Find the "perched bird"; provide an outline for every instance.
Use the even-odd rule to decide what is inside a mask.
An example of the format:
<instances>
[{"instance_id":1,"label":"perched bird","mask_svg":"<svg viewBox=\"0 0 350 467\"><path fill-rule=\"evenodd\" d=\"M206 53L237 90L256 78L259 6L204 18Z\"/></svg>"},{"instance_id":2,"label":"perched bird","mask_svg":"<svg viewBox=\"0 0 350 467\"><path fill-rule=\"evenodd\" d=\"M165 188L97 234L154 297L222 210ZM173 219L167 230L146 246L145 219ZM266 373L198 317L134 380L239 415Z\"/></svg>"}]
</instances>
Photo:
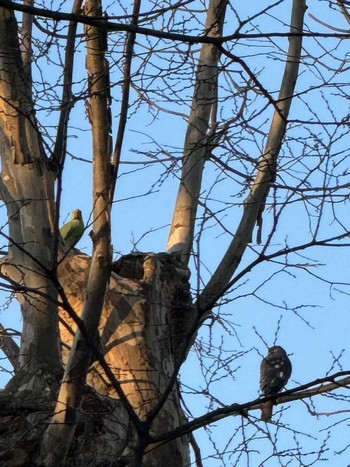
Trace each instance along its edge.
<instances>
[{"instance_id":1,"label":"perched bird","mask_svg":"<svg viewBox=\"0 0 350 467\"><path fill-rule=\"evenodd\" d=\"M81 238L83 234L84 230L84 225L82 216L82 212L78 209L76 209L72 212L72 216L70 221L62 226L60 230L60 233L64 243L67 247L71 248L75 246Z\"/></svg>"},{"instance_id":2,"label":"perched bird","mask_svg":"<svg viewBox=\"0 0 350 467\"><path fill-rule=\"evenodd\" d=\"M282 390L290 378L292 370L292 366L285 350L279 346L274 346L269 349L266 357L262 360L260 368L260 387L264 396L268 396L275 395ZM270 421L272 416L273 401L271 400L262 404L261 408L262 412L261 417L263 421Z\"/></svg>"}]
</instances>

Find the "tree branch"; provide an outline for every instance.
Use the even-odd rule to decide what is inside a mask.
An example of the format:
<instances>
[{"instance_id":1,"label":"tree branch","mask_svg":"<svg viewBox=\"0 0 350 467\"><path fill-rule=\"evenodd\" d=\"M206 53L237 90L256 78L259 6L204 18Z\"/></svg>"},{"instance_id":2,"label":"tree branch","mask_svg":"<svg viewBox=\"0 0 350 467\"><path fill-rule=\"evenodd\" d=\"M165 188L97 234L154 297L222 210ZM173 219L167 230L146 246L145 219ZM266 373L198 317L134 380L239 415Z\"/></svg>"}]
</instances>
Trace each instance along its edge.
<instances>
[{"instance_id":1,"label":"tree branch","mask_svg":"<svg viewBox=\"0 0 350 467\"><path fill-rule=\"evenodd\" d=\"M117 135L113 155L113 162L114 170L110 197L111 203L113 200L116 182L117 179L124 137L129 107L129 101L131 82L131 67L136 37L136 32L130 32L127 38L125 46L124 71L123 72L122 98ZM139 0L135 0L133 10L132 20L131 25L137 25L140 11L141 1Z\"/></svg>"},{"instance_id":2,"label":"tree branch","mask_svg":"<svg viewBox=\"0 0 350 467\"><path fill-rule=\"evenodd\" d=\"M21 49L22 57L24 68L24 73L27 75L29 82L32 82L32 72L31 68L32 62L32 34L33 16L28 13L24 13L23 15L21 31ZM31 7L33 6L33 0L24 0L24 5Z\"/></svg>"},{"instance_id":3,"label":"tree branch","mask_svg":"<svg viewBox=\"0 0 350 467\"><path fill-rule=\"evenodd\" d=\"M82 317L87 334L98 343L99 338L98 327L103 308L106 289L111 270L111 259L110 202L109 198L110 184L109 124L108 119L109 92L108 71L105 60L105 40L104 31L94 27L86 26L87 52L86 66L88 74L90 99L89 103L93 140L93 232L92 236L93 244L93 252L88 279L85 302ZM81 401L86 381L86 377L92 358L91 346L79 329L76 333L60 388L56 409L49 426L43 438L42 451L43 462L46 467L55 467L63 462L69 450L76 426L77 410ZM101 15L101 0L87 0L84 7L87 14L92 16Z\"/></svg>"},{"instance_id":4,"label":"tree branch","mask_svg":"<svg viewBox=\"0 0 350 467\"><path fill-rule=\"evenodd\" d=\"M327 377L318 379L287 391L281 393L276 396L263 397L246 403L240 404L235 403L212 411L185 424L170 432L162 434L152 438L149 449L153 449L156 444L162 444L178 437L183 436L203 427L230 416L247 416L250 411L260 409L262 404L272 399L274 404L278 405L296 400L300 400L331 392L337 389L350 386L350 371L344 371L333 374ZM335 380L344 377L338 381Z\"/></svg>"},{"instance_id":5,"label":"tree branch","mask_svg":"<svg viewBox=\"0 0 350 467\"><path fill-rule=\"evenodd\" d=\"M61 108L59 121L57 129L55 145L52 158L53 164L58 170L59 174L62 172L63 166L65 160L67 144L68 123L71 110L73 106L72 97L73 68L75 55L75 46L77 23L72 21L71 21L68 28L67 42L65 48L65 61L64 68L63 91L60 106ZM81 10L82 0L75 0L72 11L74 15Z\"/></svg>"},{"instance_id":6,"label":"tree branch","mask_svg":"<svg viewBox=\"0 0 350 467\"><path fill-rule=\"evenodd\" d=\"M195 223L204 165L208 157L208 133L210 126L210 119L216 102L218 79L218 64L220 56L220 50L212 44L202 44L195 80L194 91L184 146L182 172L166 251L170 253L181 253L183 264L188 264L192 247ZM209 4L205 28L205 34L209 37L221 37L225 17L227 0L211 0Z\"/></svg>"},{"instance_id":7,"label":"tree branch","mask_svg":"<svg viewBox=\"0 0 350 467\"><path fill-rule=\"evenodd\" d=\"M196 44L205 43L219 45L235 40L241 40L263 38L272 38L315 37L334 38L345 39L350 37L350 33L329 33L307 32L279 32L257 33L242 33L236 32L230 35L220 37L200 36L193 36L185 34L169 32L136 26L130 24L114 23L102 16L97 18L91 18L84 15L80 15L67 13L34 7L30 7L7 0L0 0L0 6L8 9L25 12L42 17L60 21L70 21L102 28L110 32L116 31L119 32L132 32L147 36L172 40L190 44Z\"/></svg>"},{"instance_id":8,"label":"tree branch","mask_svg":"<svg viewBox=\"0 0 350 467\"><path fill-rule=\"evenodd\" d=\"M271 184L274 182L278 157L281 147L298 74L302 42L301 36L289 39L289 47L279 98L277 102L279 110L274 113L264 153L260 159L255 179L248 196L244 202L244 208L242 217L233 239L227 251L212 277L200 295L197 304L199 313L203 315L204 320L207 316L207 312L215 302L215 298L221 295L240 263L247 246L251 241L253 230L257 222L261 230L261 217ZM305 0L294 0L291 21L291 31L302 31L304 16L306 9Z\"/></svg>"}]
</instances>

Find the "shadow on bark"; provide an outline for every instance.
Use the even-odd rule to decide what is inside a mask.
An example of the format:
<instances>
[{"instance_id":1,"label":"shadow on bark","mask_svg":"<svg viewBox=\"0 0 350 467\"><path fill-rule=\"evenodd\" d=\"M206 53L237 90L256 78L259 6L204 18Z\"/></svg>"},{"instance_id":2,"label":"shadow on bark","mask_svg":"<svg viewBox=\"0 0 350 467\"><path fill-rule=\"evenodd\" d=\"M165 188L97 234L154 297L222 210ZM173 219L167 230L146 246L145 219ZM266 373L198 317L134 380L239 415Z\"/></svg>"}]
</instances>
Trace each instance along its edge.
<instances>
[{"instance_id":1,"label":"shadow on bark","mask_svg":"<svg viewBox=\"0 0 350 467\"><path fill-rule=\"evenodd\" d=\"M171 382L178 366L195 319L189 285L189 272L174 256L164 253L132 253L121 258L114 263L98 335L99 347L128 399L141 423L147 425L145 436L162 434L179 426L186 421L179 402L177 385L175 381L165 402L157 413L157 405ZM87 384L77 418L74 436L65 465L70 466L129 465L133 462L135 446L140 445L140 432L131 421L112 384L98 361L93 361L87 376ZM0 445L0 460L10 467L21 465L40 465L38 454L39 445L55 406L53 394L57 394L58 386L51 393L47 390L34 400L29 387L22 393L15 392L21 378L19 373L0 395L1 438ZM91 258L75 250L66 256L59 266L59 278L70 304L79 317L84 305L87 279ZM154 450L144 457L143 465L153 466L176 462L179 466L189 464L188 441L180 438ZM60 328L62 344L62 361L66 363L77 325L64 309L60 309ZM150 412L156 410L155 418L150 421Z\"/></svg>"}]
</instances>

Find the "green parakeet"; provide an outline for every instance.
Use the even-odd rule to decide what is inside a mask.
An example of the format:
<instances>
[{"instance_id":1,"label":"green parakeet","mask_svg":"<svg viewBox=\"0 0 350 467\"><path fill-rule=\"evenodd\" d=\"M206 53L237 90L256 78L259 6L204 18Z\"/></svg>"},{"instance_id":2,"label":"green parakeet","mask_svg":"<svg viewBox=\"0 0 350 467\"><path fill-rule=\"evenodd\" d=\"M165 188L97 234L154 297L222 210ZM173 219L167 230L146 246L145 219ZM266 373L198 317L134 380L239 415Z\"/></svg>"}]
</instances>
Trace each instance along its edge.
<instances>
[{"instance_id":1,"label":"green parakeet","mask_svg":"<svg viewBox=\"0 0 350 467\"><path fill-rule=\"evenodd\" d=\"M60 233L65 245L70 248L74 247L82 237L84 230L84 225L82 216L82 212L78 209L76 209L72 212L72 216L70 221L62 226L60 230Z\"/></svg>"}]
</instances>

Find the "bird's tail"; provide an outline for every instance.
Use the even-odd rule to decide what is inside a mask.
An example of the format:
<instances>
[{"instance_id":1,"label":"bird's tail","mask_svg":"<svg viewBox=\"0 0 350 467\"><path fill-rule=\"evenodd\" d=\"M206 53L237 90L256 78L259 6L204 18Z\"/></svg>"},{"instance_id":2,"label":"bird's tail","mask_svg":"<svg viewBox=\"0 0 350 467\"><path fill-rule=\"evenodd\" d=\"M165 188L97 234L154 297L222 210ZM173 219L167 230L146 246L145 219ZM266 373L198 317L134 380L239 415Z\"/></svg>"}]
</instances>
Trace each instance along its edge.
<instances>
[{"instance_id":1,"label":"bird's tail","mask_svg":"<svg viewBox=\"0 0 350 467\"><path fill-rule=\"evenodd\" d=\"M270 401L267 401L262 404L261 405L261 419L266 422L270 421L272 416L273 408L273 403L270 399Z\"/></svg>"}]
</instances>

